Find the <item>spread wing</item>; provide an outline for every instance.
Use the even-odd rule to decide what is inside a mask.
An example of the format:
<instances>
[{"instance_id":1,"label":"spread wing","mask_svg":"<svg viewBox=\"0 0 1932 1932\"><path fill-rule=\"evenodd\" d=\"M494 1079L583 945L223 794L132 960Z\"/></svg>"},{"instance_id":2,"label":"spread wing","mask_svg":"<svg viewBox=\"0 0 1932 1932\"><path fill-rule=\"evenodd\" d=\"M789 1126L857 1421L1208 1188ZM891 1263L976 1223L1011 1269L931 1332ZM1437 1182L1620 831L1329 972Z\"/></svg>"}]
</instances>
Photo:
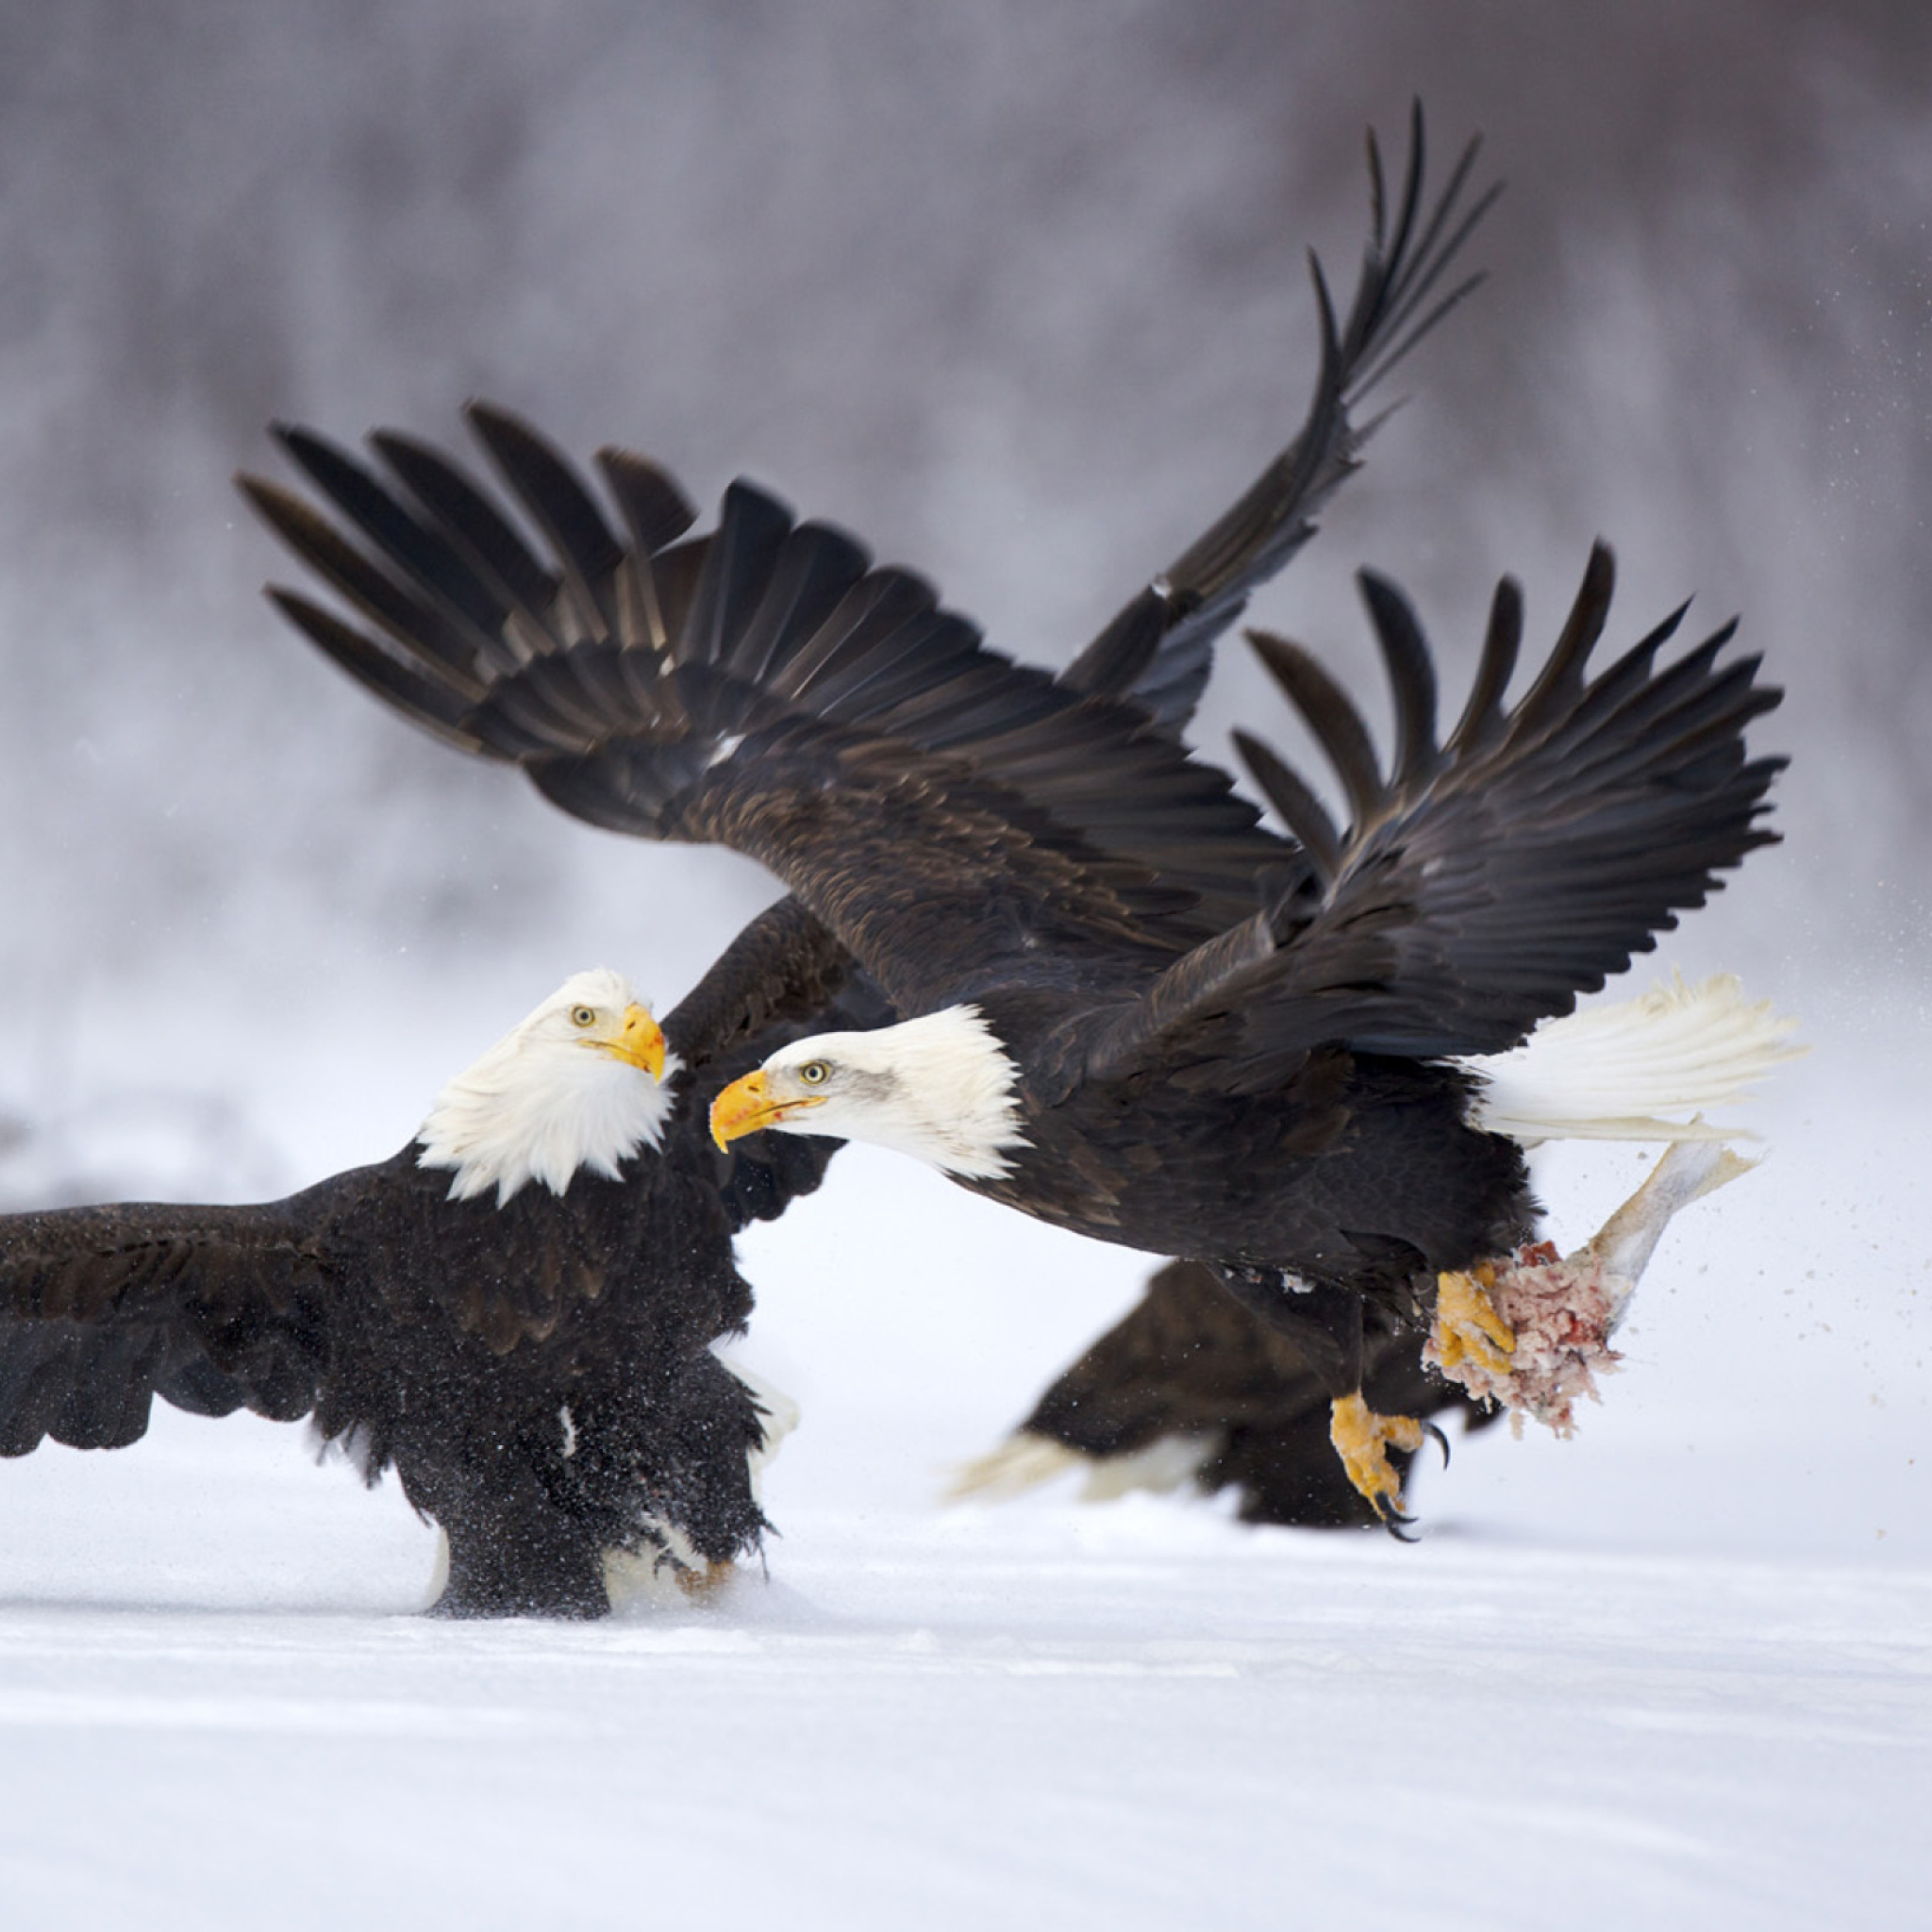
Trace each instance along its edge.
<instances>
[{"instance_id":1,"label":"spread wing","mask_svg":"<svg viewBox=\"0 0 1932 1932\"><path fill-rule=\"evenodd\" d=\"M135 1204L0 1217L0 1455L26 1454L45 1437L75 1447L120 1447L142 1435L155 1393L194 1412L219 1414L242 1406L277 1420L295 1420L313 1406L325 1355L316 1315L324 1271L322 1256L278 1207L193 1208Z\"/></svg>"},{"instance_id":2,"label":"spread wing","mask_svg":"<svg viewBox=\"0 0 1932 1932\"><path fill-rule=\"evenodd\" d=\"M1187 758L1171 736L1197 694L1211 643L1253 587L1292 555L1360 446L1348 409L1471 285L1441 293L1443 272L1489 199L1460 211L1474 148L1424 214L1421 117L1392 231L1374 145L1374 226L1348 322L1338 330L1323 287L1324 357L1314 405L1300 435L1243 497L1057 680L997 657L916 577L872 567L861 546L741 483L727 491L714 533L692 539L690 503L654 463L615 450L598 459L619 528L553 449L504 411L475 406L470 420L538 542L450 459L406 436L376 435L383 477L306 430L283 430L284 443L341 520L341 530L287 491L251 477L242 486L277 532L374 629L357 629L293 591L274 592L284 611L336 661L418 723L467 750L521 762L549 797L591 822L648 836L724 841L764 860L832 927L905 1011L1030 977L1067 941L1155 955L1178 953L1253 911L1255 870L1287 856L1218 771ZM939 932L973 932L971 946L933 947ZM907 922L917 904L937 924Z\"/></svg>"},{"instance_id":3,"label":"spread wing","mask_svg":"<svg viewBox=\"0 0 1932 1932\"><path fill-rule=\"evenodd\" d=\"M724 842L768 864L908 1012L1023 968L1043 934L1175 953L1253 908L1253 872L1283 850L1222 773L1194 761L1133 707L1082 695L988 651L972 628L906 573L873 569L859 545L741 482L726 492L717 530L697 541L662 542L680 524L671 485L641 459L606 452L601 467L631 533L620 542L585 488L534 433L504 413L474 405L470 418L525 514L556 553L546 567L479 488L443 457L396 437L375 441L403 495L307 431L285 431L285 443L367 545L365 553L298 498L258 480L244 486L281 536L382 633L381 643L291 591L275 596L308 637L408 714L466 748L523 764L544 793L591 822L646 836ZM974 944L948 954L901 915L915 904Z\"/></svg>"},{"instance_id":4,"label":"spread wing","mask_svg":"<svg viewBox=\"0 0 1932 1932\"><path fill-rule=\"evenodd\" d=\"M1252 591L1282 569L1316 531L1315 517L1360 459L1361 450L1383 418L1357 426L1353 412L1421 340L1483 279L1475 274L1444 290L1448 269L1501 190L1498 184L1464 204L1480 142L1466 145L1433 205L1424 208L1424 127L1420 102L1412 107L1409 153L1392 222L1389 217L1381 154L1373 130L1367 140L1372 199L1371 231L1345 322L1339 326L1319 260L1310 262L1323 332L1320 370L1303 426L1238 502L1121 610L1061 675L1061 682L1097 694L1129 698L1176 735L1190 720L1210 670L1213 643L1241 615Z\"/></svg>"},{"instance_id":5,"label":"spread wing","mask_svg":"<svg viewBox=\"0 0 1932 1932\"><path fill-rule=\"evenodd\" d=\"M699 1116L679 1118L660 1153L641 1152L618 1180L580 1173L562 1195L532 1183L499 1206L492 1195L449 1201L447 1173L419 1167L414 1142L382 1164L343 1173L280 1202L245 1208L123 1204L0 1218L0 1447L17 1455L48 1435L78 1447L115 1446L141 1434L153 1394L208 1414L245 1405L280 1421L313 1411L325 1436L367 1424L385 1441L408 1408L412 1379L425 1373L477 1377L490 1358L550 1343L560 1329L581 1324L566 1350L628 1347L686 1322L706 1340L743 1324L751 1300L731 1258L732 1229L817 1185L831 1148L819 1141L734 1165L712 1148ZM672 1359L648 1341L639 1362Z\"/></svg>"},{"instance_id":6,"label":"spread wing","mask_svg":"<svg viewBox=\"0 0 1932 1932\"><path fill-rule=\"evenodd\" d=\"M1361 716L1308 654L1277 639L1255 639L1266 665L1305 718L1345 786L1352 823L1341 831L1307 783L1257 739L1237 735L1254 776L1298 838L1305 856L1266 911L1174 965L1088 1058L1089 1072L1121 1072L1158 1044L1167 1062L1243 1060L1252 1084L1273 1083L1286 1058L1329 1039L1367 1051L1424 1057L1502 1050L1616 973L1722 884L1719 874L1776 835L1758 824L1782 758L1747 758L1745 727L1778 704L1781 693L1757 682L1758 658L1722 659L1733 624L1661 669L1656 659L1681 622L1681 608L1594 677L1587 666L1606 624L1615 574L1609 551L1598 544L1561 637L1526 692L1505 707L1522 635L1521 593L1506 579L1497 591L1473 693L1454 732L1439 741L1432 658L1414 614L1391 583L1365 573L1362 586L1394 691L1396 746L1385 775Z\"/></svg>"}]
</instances>

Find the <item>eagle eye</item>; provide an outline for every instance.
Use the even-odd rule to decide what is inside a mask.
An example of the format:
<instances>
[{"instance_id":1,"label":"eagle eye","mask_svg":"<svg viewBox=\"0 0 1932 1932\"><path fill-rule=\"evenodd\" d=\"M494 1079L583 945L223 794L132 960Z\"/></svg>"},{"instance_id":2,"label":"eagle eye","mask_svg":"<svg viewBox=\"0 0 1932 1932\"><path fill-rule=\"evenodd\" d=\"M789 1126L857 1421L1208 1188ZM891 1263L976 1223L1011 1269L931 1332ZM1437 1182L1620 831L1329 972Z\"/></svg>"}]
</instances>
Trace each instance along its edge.
<instances>
[{"instance_id":1,"label":"eagle eye","mask_svg":"<svg viewBox=\"0 0 1932 1932\"><path fill-rule=\"evenodd\" d=\"M829 1076L829 1065L824 1060L812 1060L802 1065L798 1070L798 1078L803 1085L813 1087L824 1084Z\"/></svg>"},{"instance_id":2,"label":"eagle eye","mask_svg":"<svg viewBox=\"0 0 1932 1932\"><path fill-rule=\"evenodd\" d=\"M588 1005L578 1005L572 1009L570 1016L573 1024L579 1028L588 1028L596 1022L596 1008Z\"/></svg>"}]
</instances>

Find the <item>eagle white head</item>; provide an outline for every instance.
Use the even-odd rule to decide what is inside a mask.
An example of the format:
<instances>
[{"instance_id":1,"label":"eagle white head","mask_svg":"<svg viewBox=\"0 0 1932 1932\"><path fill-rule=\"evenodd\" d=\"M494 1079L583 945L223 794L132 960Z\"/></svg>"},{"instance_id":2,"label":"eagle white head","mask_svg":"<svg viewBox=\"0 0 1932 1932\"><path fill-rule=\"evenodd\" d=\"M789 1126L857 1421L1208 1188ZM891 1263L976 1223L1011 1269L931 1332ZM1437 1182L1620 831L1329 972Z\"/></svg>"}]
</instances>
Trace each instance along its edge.
<instances>
[{"instance_id":1,"label":"eagle white head","mask_svg":"<svg viewBox=\"0 0 1932 1932\"><path fill-rule=\"evenodd\" d=\"M422 1167L455 1169L448 1197L466 1200L494 1186L500 1207L532 1179L561 1194L582 1166L612 1179L639 1148L659 1146L673 1100L666 1083L677 1066L654 1018L618 973L602 968L575 974L476 1061L444 1087L418 1136Z\"/></svg>"},{"instance_id":2,"label":"eagle white head","mask_svg":"<svg viewBox=\"0 0 1932 1932\"><path fill-rule=\"evenodd\" d=\"M741 1135L767 1128L856 1140L907 1153L957 1177L997 1178L1012 1167L1005 1150L1027 1144L1015 1094L1017 1069L977 1007L960 1006L873 1031L816 1034L783 1048L720 1093L710 1111L711 1133L721 1148Z\"/></svg>"}]
</instances>

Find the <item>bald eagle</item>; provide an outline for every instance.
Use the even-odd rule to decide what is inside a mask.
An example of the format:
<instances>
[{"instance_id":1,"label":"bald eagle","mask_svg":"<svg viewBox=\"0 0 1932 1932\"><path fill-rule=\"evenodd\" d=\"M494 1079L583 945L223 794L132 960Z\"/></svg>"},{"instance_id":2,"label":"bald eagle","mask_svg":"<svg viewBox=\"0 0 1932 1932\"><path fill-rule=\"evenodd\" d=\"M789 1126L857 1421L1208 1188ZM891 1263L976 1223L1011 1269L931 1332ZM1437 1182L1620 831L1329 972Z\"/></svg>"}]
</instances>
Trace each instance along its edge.
<instances>
[{"instance_id":1,"label":"bald eagle","mask_svg":"<svg viewBox=\"0 0 1932 1932\"><path fill-rule=\"evenodd\" d=\"M753 1474L783 1432L785 1406L725 1366L711 1345L743 1328L753 1302L732 1257L733 1233L818 1185L831 1147L801 1141L792 1155L721 1160L704 1130L705 1106L723 1081L808 1013L867 1011L845 998L846 966L789 906L756 921L661 1027L610 971L578 974L441 1091L416 1138L391 1158L259 1207L125 1205L0 1217L0 1454L24 1455L47 1438L77 1447L119 1447L144 1433L152 1396L211 1416L244 1407L280 1421L303 1418L348 1451L372 1483L392 1466L410 1503L444 1532L448 1577L435 1608L451 1616L596 1616L635 1591L703 1579L758 1544L763 1526Z\"/></svg>"},{"instance_id":2,"label":"bald eagle","mask_svg":"<svg viewBox=\"0 0 1932 1932\"><path fill-rule=\"evenodd\" d=\"M1231 1491L1242 1522L1325 1528L1367 1528L1378 1524L1376 1509L1350 1480L1331 1443L1329 1391L1291 1338L1228 1294L1214 1269L1201 1262L1174 1260L1154 1273L1132 1308L1056 1377L1007 1440L957 1473L948 1493L955 1499L1004 1499L1076 1471L1088 1500L1105 1501L1135 1490ZM1374 1412L1423 1419L1454 1413L1471 1429L1484 1428L1500 1414L1424 1366L1423 1338L1406 1326L1370 1326L1363 1340L1362 1393ZM1404 1482L1413 1452L1397 1446L1389 1457L1397 1482Z\"/></svg>"},{"instance_id":3,"label":"bald eagle","mask_svg":"<svg viewBox=\"0 0 1932 1932\"><path fill-rule=\"evenodd\" d=\"M1558 642L1523 699L1505 707L1523 626L1519 593L1507 580L1497 592L1472 701L1447 741L1438 739L1432 659L1413 612L1387 580L1365 575L1362 586L1395 694L1398 750L1385 776L1360 715L1310 657L1277 639L1257 640L1264 661L1344 779L1354 821L1340 832L1305 782L1256 739L1241 743L1255 778L1300 838L1294 860L1273 869L1259 911L1186 951L1160 944L1147 920L1124 931L1104 889L1040 886L1006 931L972 931L979 952L929 940L915 958L879 936L865 963L913 1019L869 1032L807 1036L722 1092L711 1115L721 1146L765 1127L868 1140L921 1158L974 1191L1093 1238L1208 1261L1234 1293L1295 1337L1329 1388L1335 1435L1356 1482L1393 1524L1402 1513L1387 1445L1418 1446L1415 1419L1378 1417L1362 1399L1364 1301L1397 1320L1435 1315L1438 1288L1532 1241L1538 1213L1519 1143L1554 1133L1605 1131L1547 1093L1527 1122L1491 1115L1481 1057L1507 1054L1619 970L1772 832L1758 824L1779 758L1747 758L1743 731L1780 698L1757 681L1757 659L1720 662L1732 625L1661 671L1655 662L1681 609L1592 679L1586 666L1607 619L1614 572L1599 545ZM917 858L871 887L884 895L920 872ZM1664 1065L1660 1109L1688 1067Z\"/></svg>"}]
</instances>

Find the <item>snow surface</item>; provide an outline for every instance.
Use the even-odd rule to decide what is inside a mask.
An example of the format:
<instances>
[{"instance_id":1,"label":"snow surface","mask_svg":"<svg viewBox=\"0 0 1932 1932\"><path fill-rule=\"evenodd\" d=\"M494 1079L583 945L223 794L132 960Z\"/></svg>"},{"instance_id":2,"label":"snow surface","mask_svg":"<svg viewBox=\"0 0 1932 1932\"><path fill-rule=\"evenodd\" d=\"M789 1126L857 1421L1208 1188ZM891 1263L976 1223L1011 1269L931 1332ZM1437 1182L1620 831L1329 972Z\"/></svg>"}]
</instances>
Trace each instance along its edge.
<instances>
[{"instance_id":1,"label":"snow surface","mask_svg":"<svg viewBox=\"0 0 1932 1932\"><path fill-rule=\"evenodd\" d=\"M592 1625L451 1626L419 1618L433 1542L390 1485L370 1495L295 1428L160 1413L142 1444L109 1456L47 1450L0 1470L0 1888L9 1926L604 1925L695 1912L722 1926L1296 1926L1346 1914L1366 1926L1923 1924L1922 1824L1932 1770L1932 1520L1924 1474L1932 1289L1913 1193L1932 1136L1902 1076L1850 1048L1791 1069L1759 1115L1774 1136L1768 1164L1675 1223L1633 1307L1625 1364L1572 1442L1491 1430L1417 1483L1424 1541L1244 1530L1218 1507L1141 1497L1093 1508L1055 1491L1018 1505L939 1508L942 1467L985 1446L1132 1290L1135 1259L1027 1225L891 1157L848 1152L823 1193L746 1244L762 1302L747 1358L804 1400L805 1424L768 1474L769 1575L742 1574L715 1604ZM1542 1170L1557 1233L1571 1240L1629 1185L1638 1154L1568 1150Z\"/></svg>"}]
</instances>

